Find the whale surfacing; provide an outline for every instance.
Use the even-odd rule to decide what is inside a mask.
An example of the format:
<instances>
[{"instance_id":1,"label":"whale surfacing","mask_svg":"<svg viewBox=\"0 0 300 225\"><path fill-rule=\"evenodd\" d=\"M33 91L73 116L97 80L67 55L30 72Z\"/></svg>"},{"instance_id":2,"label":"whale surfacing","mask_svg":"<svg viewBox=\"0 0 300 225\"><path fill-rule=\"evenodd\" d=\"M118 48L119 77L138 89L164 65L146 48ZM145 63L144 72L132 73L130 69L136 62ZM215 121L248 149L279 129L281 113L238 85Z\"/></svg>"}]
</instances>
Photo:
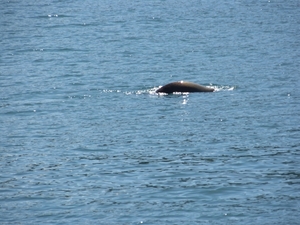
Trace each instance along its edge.
<instances>
[{"instance_id":1,"label":"whale surfacing","mask_svg":"<svg viewBox=\"0 0 300 225\"><path fill-rule=\"evenodd\" d=\"M215 88L211 88L194 83L185 81L177 81L179 82L174 82L167 84L156 90L156 93L167 93L167 94L175 92L213 92Z\"/></svg>"}]
</instances>

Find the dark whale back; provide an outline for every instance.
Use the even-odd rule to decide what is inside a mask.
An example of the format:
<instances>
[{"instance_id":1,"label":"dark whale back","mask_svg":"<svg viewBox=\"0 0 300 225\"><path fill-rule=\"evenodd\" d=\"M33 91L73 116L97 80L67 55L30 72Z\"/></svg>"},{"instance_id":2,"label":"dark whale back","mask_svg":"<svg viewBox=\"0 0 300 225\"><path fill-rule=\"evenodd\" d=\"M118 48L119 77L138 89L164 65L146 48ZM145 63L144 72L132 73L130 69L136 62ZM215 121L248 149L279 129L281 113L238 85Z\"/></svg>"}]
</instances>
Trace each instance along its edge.
<instances>
[{"instance_id":1,"label":"dark whale back","mask_svg":"<svg viewBox=\"0 0 300 225\"><path fill-rule=\"evenodd\" d=\"M184 81L180 81L176 82L173 82L165 85L160 88L155 92L160 93L165 93L182 92L212 92L215 90L212 88L206 87L195 83Z\"/></svg>"}]
</instances>

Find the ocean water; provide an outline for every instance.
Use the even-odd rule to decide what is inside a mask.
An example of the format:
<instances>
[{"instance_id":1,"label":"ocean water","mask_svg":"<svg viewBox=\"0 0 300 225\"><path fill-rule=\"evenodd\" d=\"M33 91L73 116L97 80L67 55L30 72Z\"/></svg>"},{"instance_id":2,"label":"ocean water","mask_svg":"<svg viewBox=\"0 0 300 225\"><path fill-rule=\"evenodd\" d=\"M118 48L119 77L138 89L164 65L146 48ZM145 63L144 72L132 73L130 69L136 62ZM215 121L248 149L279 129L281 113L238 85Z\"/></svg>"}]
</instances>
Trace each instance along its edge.
<instances>
[{"instance_id":1,"label":"ocean water","mask_svg":"<svg viewBox=\"0 0 300 225\"><path fill-rule=\"evenodd\" d=\"M1 2L0 15L0 193L0 224L300 224L300 105L299 77L300 65L300 1L247 1L241 0L221 1L195 0L111 1L103 0L71 1L51 0L39 1L6 0ZM179 80L187 80L216 88L214 93L188 93L159 95L154 92L160 85Z\"/></svg>"}]
</instances>

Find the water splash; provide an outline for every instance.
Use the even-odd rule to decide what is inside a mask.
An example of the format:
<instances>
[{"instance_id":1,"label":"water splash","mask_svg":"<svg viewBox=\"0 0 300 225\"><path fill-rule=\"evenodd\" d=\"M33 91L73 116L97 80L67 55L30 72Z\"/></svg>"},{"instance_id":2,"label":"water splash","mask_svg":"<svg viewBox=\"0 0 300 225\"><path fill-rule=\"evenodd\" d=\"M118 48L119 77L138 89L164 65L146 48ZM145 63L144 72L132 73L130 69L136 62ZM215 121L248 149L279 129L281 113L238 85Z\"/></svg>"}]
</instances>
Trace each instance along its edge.
<instances>
[{"instance_id":1,"label":"water splash","mask_svg":"<svg viewBox=\"0 0 300 225\"><path fill-rule=\"evenodd\" d=\"M226 85L215 85L211 84L208 86L206 87L214 88L214 92L225 91L232 91L236 89L236 86Z\"/></svg>"},{"instance_id":2,"label":"water splash","mask_svg":"<svg viewBox=\"0 0 300 225\"><path fill-rule=\"evenodd\" d=\"M217 85L211 84L206 86L206 87L213 88L214 88L214 92L225 91L232 91L236 89L237 88L236 86L226 85ZM158 86L160 87L154 87L148 90L145 91L152 95L169 95L166 93L156 93L156 89L157 90L163 86ZM173 92L172 94L182 95L186 95L190 93L188 92Z\"/></svg>"},{"instance_id":3,"label":"water splash","mask_svg":"<svg viewBox=\"0 0 300 225\"><path fill-rule=\"evenodd\" d=\"M162 96L169 95L166 93L156 93L157 90L163 86L157 86L159 87L154 87L146 89L137 90L133 91L124 91L120 90L108 89L98 90L102 93L122 93L126 95L139 95L148 94L158 96ZM236 89L236 86L226 85L215 85L211 84L206 87L214 88L216 90L213 92L226 91L232 91ZM173 95L188 95L191 93L187 92L174 92Z\"/></svg>"}]
</instances>

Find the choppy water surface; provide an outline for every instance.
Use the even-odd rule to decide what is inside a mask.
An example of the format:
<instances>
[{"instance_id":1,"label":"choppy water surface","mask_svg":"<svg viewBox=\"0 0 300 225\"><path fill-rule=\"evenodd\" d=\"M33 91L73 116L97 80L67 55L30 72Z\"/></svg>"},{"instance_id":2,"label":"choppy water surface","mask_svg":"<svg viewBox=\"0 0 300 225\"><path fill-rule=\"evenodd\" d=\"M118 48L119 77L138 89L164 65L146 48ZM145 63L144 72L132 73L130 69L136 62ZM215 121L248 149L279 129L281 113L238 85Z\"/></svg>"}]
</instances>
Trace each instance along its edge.
<instances>
[{"instance_id":1,"label":"choppy water surface","mask_svg":"<svg viewBox=\"0 0 300 225\"><path fill-rule=\"evenodd\" d=\"M299 39L300 6L298 1L231 1L224 3L217 1L94 1L3 1L0 11L0 67L0 133L0 224L245 224L299 224L300 193L299 86ZM217 88L214 93L158 95L154 91L161 85L178 80L186 80Z\"/></svg>"}]
</instances>

